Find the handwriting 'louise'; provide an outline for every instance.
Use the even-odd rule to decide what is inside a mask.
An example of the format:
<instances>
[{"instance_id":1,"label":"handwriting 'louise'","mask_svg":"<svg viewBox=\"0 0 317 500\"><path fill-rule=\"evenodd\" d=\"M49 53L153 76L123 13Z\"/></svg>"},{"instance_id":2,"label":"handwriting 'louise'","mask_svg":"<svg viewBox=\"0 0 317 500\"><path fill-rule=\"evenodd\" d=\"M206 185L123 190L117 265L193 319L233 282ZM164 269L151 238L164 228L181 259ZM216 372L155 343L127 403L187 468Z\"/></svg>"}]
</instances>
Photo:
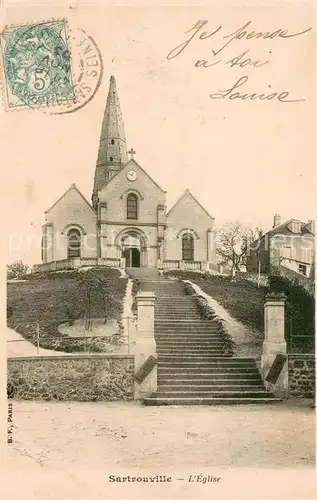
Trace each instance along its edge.
<instances>
[{"instance_id":1,"label":"handwriting 'louise'","mask_svg":"<svg viewBox=\"0 0 317 500\"><path fill-rule=\"evenodd\" d=\"M243 76L232 86L229 88L224 90L220 90L216 93L211 94L208 96L212 99L228 99L232 100L236 99L247 100L271 100L275 99L280 102L287 103L300 102L306 99L288 99L289 94L290 93L286 91L282 92L260 93L246 93L248 92L241 93L236 91L236 89L242 87L248 80L248 76Z\"/></svg>"},{"instance_id":2,"label":"handwriting 'louise'","mask_svg":"<svg viewBox=\"0 0 317 500\"><path fill-rule=\"evenodd\" d=\"M225 35L221 38L228 40L217 50L212 50L213 55L216 56L231 43L235 40L239 40L244 39L248 40L253 39L273 39L278 38L287 39L301 35L311 30L311 28L308 28L302 31L294 33L289 33L287 29L282 29L280 28L274 31L255 31L250 29L251 21L248 22L238 29L228 35ZM208 22L207 20L200 20L184 34L190 34L189 38L170 51L167 56L167 59L170 60L180 55L193 39L196 38L203 40L212 37L223 29L222 25L218 26L215 30L209 33L201 30Z\"/></svg>"}]
</instances>

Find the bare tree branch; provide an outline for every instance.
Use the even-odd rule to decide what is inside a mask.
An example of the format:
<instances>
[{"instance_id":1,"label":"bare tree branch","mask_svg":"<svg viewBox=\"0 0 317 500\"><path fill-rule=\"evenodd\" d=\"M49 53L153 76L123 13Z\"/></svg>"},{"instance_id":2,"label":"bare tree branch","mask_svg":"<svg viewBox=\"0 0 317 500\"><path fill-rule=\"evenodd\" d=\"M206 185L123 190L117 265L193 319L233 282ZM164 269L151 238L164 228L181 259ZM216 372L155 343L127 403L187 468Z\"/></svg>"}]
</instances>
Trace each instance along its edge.
<instances>
[{"instance_id":1,"label":"bare tree branch","mask_svg":"<svg viewBox=\"0 0 317 500\"><path fill-rule=\"evenodd\" d=\"M249 249L253 243L258 237L259 233L258 229L251 228L244 225L238 221L226 223L219 231L217 237L217 253L219 258L220 264L228 266L231 268L231 273L234 274L234 272L240 270L241 266L245 265Z\"/></svg>"}]
</instances>

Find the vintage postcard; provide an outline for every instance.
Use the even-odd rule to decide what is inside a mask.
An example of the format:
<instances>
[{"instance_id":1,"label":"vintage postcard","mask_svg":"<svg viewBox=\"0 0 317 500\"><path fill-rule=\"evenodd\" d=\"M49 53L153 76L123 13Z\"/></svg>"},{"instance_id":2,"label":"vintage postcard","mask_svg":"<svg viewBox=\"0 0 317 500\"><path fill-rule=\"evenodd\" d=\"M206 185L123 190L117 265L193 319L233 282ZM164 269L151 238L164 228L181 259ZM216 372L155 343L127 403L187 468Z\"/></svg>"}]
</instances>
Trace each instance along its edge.
<instances>
[{"instance_id":1,"label":"vintage postcard","mask_svg":"<svg viewBox=\"0 0 317 500\"><path fill-rule=\"evenodd\" d=\"M315 479L315 316L314 107L316 96L316 7L312 1L207 1L6 0L2 3L0 38L2 209L3 329L3 450L1 499L175 499L182 498L279 499L316 498Z\"/></svg>"}]
</instances>

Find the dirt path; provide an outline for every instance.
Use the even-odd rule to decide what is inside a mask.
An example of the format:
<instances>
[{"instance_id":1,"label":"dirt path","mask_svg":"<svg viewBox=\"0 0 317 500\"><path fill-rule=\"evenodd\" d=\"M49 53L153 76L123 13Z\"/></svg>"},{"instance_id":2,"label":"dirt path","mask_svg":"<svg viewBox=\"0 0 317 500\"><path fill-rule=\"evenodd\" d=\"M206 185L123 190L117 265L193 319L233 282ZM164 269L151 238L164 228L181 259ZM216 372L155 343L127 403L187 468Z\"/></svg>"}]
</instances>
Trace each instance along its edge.
<instances>
[{"instance_id":1,"label":"dirt path","mask_svg":"<svg viewBox=\"0 0 317 500\"><path fill-rule=\"evenodd\" d=\"M37 352L37 347L23 337L17 332L13 329L7 328L6 335L7 357L23 357L40 355L45 356L57 356L66 354L68 353L40 348Z\"/></svg>"},{"instance_id":2,"label":"dirt path","mask_svg":"<svg viewBox=\"0 0 317 500\"><path fill-rule=\"evenodd\" d=\"M62 467L70 463L77 466L91 466L116 464L125 467L172 467L176 462L181 466L195 465L207 466L301 467L314 464L314 412L309 405L289 407L284 404L255 406L199 407L144 407L135 403L50 403L34 402L13 402L14 412L14 434L17 452L26 449L33 459L44 465Z\"/></svg>"},{"instance_id":3,"label":"dirt path","mask_svg":"<svg viewBox=\"0 0 317 500\"><path fill-rule=\"evenodd\" d=\"M315 498L314 483L314 458L315 422L311 402L304 401L296 404L279 403L271 406L181 407L144 407L135 403L52 403L29 401L13 401L13 441L5 450L7 470L6 480L2 484L3 492L0 499L69 498L73 499L182 498L246 498L250 499L263 498ZM117 476L138 475L171 475L172 483L155 485L110 483L109 478L113 473ZM198 473L220 475L222 480L217 486L210 484L189 484L189 475Z\"/></svg>"}]
</instances>

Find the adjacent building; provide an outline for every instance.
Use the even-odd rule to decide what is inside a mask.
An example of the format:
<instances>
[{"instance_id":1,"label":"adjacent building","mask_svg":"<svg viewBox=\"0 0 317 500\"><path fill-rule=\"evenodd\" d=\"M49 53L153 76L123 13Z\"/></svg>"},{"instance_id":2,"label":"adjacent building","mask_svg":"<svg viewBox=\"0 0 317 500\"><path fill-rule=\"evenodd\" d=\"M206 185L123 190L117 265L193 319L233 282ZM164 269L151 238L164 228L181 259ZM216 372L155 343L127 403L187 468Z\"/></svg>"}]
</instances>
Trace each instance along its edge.
<instances>
[{"instance_id":1,"label":"adjacent building","mask_svg":"<svg viewBox=\"0 0 317 500\"><path fill-rule=\"evenodd\" d=\"M251 272L258 272L267 273L273 268L282 266L307 277L311 275L312 267L314 260L314 254L315 222L312 220L305 222L295 219L291 219L285 222L281 222L281 215L275 214L273 221L273 227L264 234L259 234L258 238L251 246L247 260L247 269Z\"/></svg>"}]
</instances>

